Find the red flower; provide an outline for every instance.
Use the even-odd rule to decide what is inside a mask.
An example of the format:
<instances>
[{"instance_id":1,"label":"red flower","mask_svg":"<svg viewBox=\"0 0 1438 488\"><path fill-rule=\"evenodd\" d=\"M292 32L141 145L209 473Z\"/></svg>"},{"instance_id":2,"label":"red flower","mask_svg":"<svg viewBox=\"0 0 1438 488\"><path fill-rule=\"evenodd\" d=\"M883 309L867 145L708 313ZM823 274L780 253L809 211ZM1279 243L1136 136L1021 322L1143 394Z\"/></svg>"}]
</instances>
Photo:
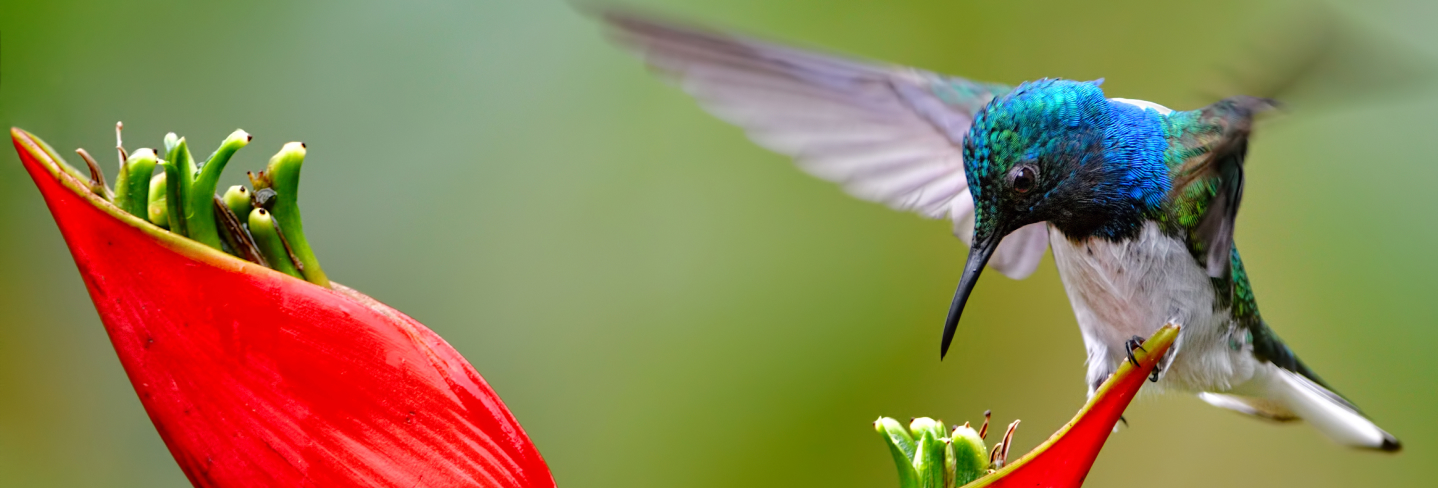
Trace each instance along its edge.
<instances>
[{"instance_id":1,"label":"red flower","mask_svg":"<svg viewBox=\"0 0 1438 488\"><path fill-rule=\"evenodd\" d=\"M1045 442L1014 463L1007 460L1018 420L1009 425L999 442L990 447L983 442L989 429L990 414L986 411L982 426L975 430L968 423L948 429L943 422L928 418L912 419L907 427L893 418L881 417L873 425L889 448L897 469L901 488L952 488L960 483L965 488L991 487L1034 488L1077 488L1081 486L1098 454L1123 412L1178 337L1179 326L1169 325L1160 329L1133 354L1133 363L1124 363L1098 390L1073 419Z\"/></svg>"},{"instance_id":2,"label":"red flower","mask_svg":"<svg viewBox=\"0 0 1438 488\"><path fill-rule=\"evenodd\" d=\"M327 289L239 259L154 226L123 211L98 196L44 143L21 129L11 129L15 148L47 203L69 247L127 375L158 432L190 480L195 486L449 486L552 487L554 483L546 464L510 412L470 364L443 339L408 316L340 284Z\"/></svg>"},{"instance_id":3,"label":"red flower","mask_svg":"<svg viewBox=\"0 0 1438 488\"><path fill-rule=\"evenodd\" d=\"M1178 336L1179 326L1169 325L1162 328L1145 342L1143 348L1134 352L1137 366L1126 362L1106 381L1072 420L1047 440L1022 458L989 475L968 484L965 488L987 487L992 488L1036 488L1040 487L1077 488L1081 486L1097 456L1124 411Z\"/></svg>"}]
</instances>

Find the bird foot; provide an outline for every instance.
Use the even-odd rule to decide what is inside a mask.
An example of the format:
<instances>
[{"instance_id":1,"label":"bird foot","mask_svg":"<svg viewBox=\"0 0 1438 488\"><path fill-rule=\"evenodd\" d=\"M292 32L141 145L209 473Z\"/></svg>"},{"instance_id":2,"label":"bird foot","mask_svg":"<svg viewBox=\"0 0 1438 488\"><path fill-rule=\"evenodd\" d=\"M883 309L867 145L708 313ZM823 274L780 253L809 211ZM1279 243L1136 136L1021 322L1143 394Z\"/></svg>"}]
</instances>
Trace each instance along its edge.
<instances>
[{"instance_id":1,"label":"bird foot","mask_svg":"<svg viewBox=\"0 0 1438 488\"><path fill-rule=\"evenodd\" d=\"M1142 346L1145 339L1135 335L1125 342L1125 346L1128 361L1135 367L1140 366L1136 359L1133 352L1135 349L1147 352Z\"/></svg>"},{"instance_id":2,"label":"bird foot","mask_svg":"<svg viewBox=\"0 0 1438 488\"><path fill-rule=\"evenodd\" d=\"M1127 360L1136 367L1139 366L1133 351L1136 349L1149 352L1141 346L1146 339L1134 335L1125 344L1126 348ZM1162 372L1162 365L1156 365L1148 378L1150 382L1157 382Z\"/></svg>"}]
</instances>

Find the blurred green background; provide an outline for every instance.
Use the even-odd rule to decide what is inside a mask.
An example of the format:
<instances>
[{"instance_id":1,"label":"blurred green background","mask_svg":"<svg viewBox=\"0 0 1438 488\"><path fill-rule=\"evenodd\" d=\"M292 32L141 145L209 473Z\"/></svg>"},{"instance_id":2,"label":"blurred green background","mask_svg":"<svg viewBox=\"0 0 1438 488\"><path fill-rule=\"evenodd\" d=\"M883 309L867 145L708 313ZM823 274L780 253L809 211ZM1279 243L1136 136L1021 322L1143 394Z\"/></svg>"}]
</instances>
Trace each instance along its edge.
<instances>
[{"instance_id":1,"label":"blurred green background","mask_svg":"<svg viewBox=\"0 0 1438 488\"><path fill-rule=\"evenodd\" d=\"M205 154L236 126L256 135L222 183L236 183L288 140L304 140L310 149L302 200L309 236L331 276L403 310L447 337L501 393L566 487L896 486L891 459L869 423L878 415L973 420L992 408L999 423L1021 417L1015 452L1028 450L1061 426L1084 401L1083 347L1055 270L1048 261L1025 282L988 272L975 293L948 360L936 359L940 329L966 250L941 223L855 200L752 144L611 44L593 21L560 1L120 2L0 0L0 126L23 126L62 150L83 146L111 163L112 123L125 121L128 147L158 146L165 131L177 130ZM1352 99L1295 108L1262 124L1252 152L1238 236L1266 318L1305 360L1406 444L1396 457L1345 450L1304 426L1266 424L1177 395L1137 401L1089 477L1091 486L1236 486L1413 486L1438 477L1433 440L1438 437L1438 312L1433 139L1438 130L1436 84L1422 79L1397 91L1319 82L1311 90ZM1252 42L1294 5L1217 0L1184 6L1135 1L1099 4L929 0L655 1L633 4L769 37L1009 84L1045 76L1105 78L1108 95L1151 100L1184 110L1206 104L1215 70L1253 53ZM8 148L0 161L0 486L183 487L186 483L134 397L45 206ZM1438 54L1438 3L1380 0L1337 8L1351 21L1420 57Z\"/></svg>"}]
</instances>

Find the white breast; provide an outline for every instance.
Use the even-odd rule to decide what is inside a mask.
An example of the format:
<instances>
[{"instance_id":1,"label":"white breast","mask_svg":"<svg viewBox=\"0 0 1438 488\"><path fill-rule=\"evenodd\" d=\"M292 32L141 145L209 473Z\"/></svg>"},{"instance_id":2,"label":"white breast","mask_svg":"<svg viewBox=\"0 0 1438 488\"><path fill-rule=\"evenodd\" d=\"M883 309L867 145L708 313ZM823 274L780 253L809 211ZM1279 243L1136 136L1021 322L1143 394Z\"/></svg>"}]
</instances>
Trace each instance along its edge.
<instances>
[{"instance_id":1,"label":"white breast","mask_svg":"<svg viewBox=\"0 0 1438 488\"><path fill-rule=\"evenodd\" d=\"M1252 375L1252 355L1229 349L1227 339L1234 327L1227 311L1215 311L1215 292L1209 278L1181 240L1164 234L1155 222L1147 222L1137 238L1120 242L1094 238L1074 242L1051 226L1051 244L1065 289L1070 299L1088 351L1088 382L1091 388L1105 380L1126 357L1125 342L1133 336L1147 337L1171 319L1184 326L1177 344L1180 353L1176 354L1160 385L1187 391L1226 391L1232 385L1244 382Z\"/></svg>"}]
</instances>

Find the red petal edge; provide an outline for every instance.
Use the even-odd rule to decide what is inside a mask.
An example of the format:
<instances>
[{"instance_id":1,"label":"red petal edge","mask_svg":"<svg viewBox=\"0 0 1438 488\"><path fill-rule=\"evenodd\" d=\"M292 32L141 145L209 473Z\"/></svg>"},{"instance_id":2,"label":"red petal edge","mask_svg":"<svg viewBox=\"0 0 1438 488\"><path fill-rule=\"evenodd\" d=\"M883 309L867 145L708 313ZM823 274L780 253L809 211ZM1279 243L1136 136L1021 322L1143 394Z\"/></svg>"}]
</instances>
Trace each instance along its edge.
<instances>
[{"instance_id":1,"label":"red petal edge","mask_svg":"<svg viewBox=\"0 0 1438 488\"><path fill-rule=\"evenodd\" d=\"M55 152L28 132L12 128L14 145L51 211L67 243L122 364L153 424L190 481L197 486L438 486L553 487L552 475L537 450L498 396L468 362L437 334L403 314L343 285L327 289L251 264L175 235L128 214L88 192L83 183L63 169Z\"/></svg>"},{"instance_id":2,"label":"red petal edge","mask_svg":"<svg viewBox=\"0 0 1438 488\"><path fill-rule=\"evenodd\" d=\"M1155 332L1143 345L1143 350L1135 351L1136 366L1126 362L1106 381L1072 420L1042 444L1023 457L1000 470L970 483L962 488L1037 488L1041 487L1064 488L1076 488L1081 487L1097 456L1123 413L1158 363L1170 348L1180 332L1180 326L1169 324Z\"/></svg>"}]
</instances>

